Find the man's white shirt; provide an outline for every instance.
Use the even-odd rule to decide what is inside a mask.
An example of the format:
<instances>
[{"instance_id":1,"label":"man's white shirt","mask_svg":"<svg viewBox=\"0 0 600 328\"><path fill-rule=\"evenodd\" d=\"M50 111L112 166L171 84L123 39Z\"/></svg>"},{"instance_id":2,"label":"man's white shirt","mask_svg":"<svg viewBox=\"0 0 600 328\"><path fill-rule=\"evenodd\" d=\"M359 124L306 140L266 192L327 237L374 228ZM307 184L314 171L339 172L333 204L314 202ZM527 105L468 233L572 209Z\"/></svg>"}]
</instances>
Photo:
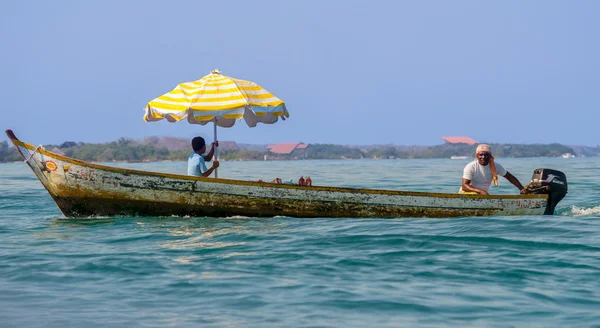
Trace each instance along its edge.
<instances>
[{"instance_id":1,"label":"man's white shirt","mask_svg":"<svg viewBox=\"0 0 600 328\"><path fill-rule=\"evenodd\" d=\"M463 178L471 180L471 184L472 186L483 190L488 191L493 179L489 163L487 166L480 165L476 159L465 166L463 173ZM505 168L501 165L499 163L495 162L497 176L504 176L507 172Z\"/></svg>"}]
</instances>

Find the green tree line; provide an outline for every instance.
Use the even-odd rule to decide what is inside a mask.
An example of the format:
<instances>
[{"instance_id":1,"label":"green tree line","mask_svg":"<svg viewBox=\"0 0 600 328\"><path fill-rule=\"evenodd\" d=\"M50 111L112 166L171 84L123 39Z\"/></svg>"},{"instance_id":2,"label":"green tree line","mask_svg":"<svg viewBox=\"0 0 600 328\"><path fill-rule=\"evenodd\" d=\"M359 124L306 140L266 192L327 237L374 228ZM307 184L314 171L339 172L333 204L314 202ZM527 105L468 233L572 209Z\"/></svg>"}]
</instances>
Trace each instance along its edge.
<instances>
[{"instance_id":1,"label":"green tree line","mask_svg":"<svg viewBox=\"0 0 600 328\"><path fill-rule=\"evenodd\" d=\"M299 149L289 154L274 154L266 150L262 151L252 150L219 150L219 158L223 160L261 160L265 159L272 160L328 159L392 158L448 158L452 156L474 156L475 145L459 144L447 144L431 146L374 146L364 149L357 147L329 144L310 144L304 149ZM141 144L131 140L122 138L113 142L98 144L66 142L61 145L43 145L46 150L58 149L66 156L86 161L104 162L121 161L162 161L166 160L179 161L186 161L192 150L170 150L164 147L157 147L151 144ZM576 149L560 144L491 144L495 157L557 157L563 154L568 153L589 156L598 156L600 152L600 147L580 147ZM13 162L22 160L14 147L10 147L7 142L3 140L0 144L0 162Z\"/></svg>"}]
</instances>

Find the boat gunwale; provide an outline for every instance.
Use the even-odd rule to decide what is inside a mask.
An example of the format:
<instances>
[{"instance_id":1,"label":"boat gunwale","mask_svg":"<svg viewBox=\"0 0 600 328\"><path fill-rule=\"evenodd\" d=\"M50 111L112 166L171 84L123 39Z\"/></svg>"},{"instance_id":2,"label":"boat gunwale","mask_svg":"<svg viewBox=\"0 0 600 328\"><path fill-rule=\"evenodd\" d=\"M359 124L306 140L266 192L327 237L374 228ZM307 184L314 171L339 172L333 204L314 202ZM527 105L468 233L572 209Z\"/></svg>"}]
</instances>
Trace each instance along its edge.
<instances>
[{"instance_id":1,"label":"boat gunwale","mask_svg":"<svg viewBox=\"0 0 600 328\"><path fill-rule=\"evenodd\" d=\"M168 178L179 180L199 181L203 182L242 185L260 187L292 189L303 189L319 191L331 191L349 193L378 194L387 195L426 197L449 198L497 199L548 199L548 194L492 195L478 195L424 192L377 189L371 189L344 187L310 186L292 185L229 179L201 177L192 176L168 173L156 172L122 168L106 165L88 162L55 153L29 143L19 140L11 130L6 130L6 134L14 145L23 147L29 150L73 164L102 170L124 174L130 174ZM23 158L27 159L23 153L17 149Z\"/></svg>"}]
</instances>

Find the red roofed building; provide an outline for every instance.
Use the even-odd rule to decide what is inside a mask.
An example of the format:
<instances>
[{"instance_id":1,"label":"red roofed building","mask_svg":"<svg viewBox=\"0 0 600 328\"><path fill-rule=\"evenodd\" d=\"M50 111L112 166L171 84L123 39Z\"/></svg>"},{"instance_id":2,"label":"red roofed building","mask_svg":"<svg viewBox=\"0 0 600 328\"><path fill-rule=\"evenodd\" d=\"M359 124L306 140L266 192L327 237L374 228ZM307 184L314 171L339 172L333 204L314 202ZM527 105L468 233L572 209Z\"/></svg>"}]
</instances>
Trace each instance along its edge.
<instances>
[{"instance_id":1,"label":"red roofed building","mask_svg":"<svg viewBox=\"0 0 600 328\"><path fill-rule=\"evenodd\" d=\"M307 148L307 145L302 143L278 143L280 144L268 145L267 148L268 148L270 152L277 154L291 154L294 150Z\"/></svg>"},{"instance_id":2,"label":"red roofed building","mask_svg":"<svg viewBox=\"0 0 600 328\"><path fill-rule=\"evenodd\" d=\"M460 136L450 136L448 137L442 137L442 139L448 143L455 144L459 143L463 143L471 145L472 145L478 142L468 137Z\"/></svg>"}]
</instances>

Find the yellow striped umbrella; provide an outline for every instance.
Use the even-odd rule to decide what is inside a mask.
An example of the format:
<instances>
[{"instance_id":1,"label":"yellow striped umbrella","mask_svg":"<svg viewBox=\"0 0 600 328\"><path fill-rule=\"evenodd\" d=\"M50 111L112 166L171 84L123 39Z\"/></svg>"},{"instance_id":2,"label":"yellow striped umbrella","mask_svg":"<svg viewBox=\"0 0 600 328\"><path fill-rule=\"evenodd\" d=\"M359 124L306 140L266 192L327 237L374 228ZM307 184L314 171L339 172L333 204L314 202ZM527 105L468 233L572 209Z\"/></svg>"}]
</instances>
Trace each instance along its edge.
<instances>
[{"instance_id":1,"label":"yellow striped umbrella","mask_svg":"<svg viewBox=\"0 0 600 328\"><path fill-rule=\"evenodd\" d=\"M238 119L244 118L248 126L255 127L259 122L269 124L277 122L280 116L284 121L289 115L284 102L253 82L224 76L218 70L214 70L199 80L180 84L173 90L149 102L145 109L144 120L148 122L158 121L166 118L170 122L177 122L187 117L189 123L205 125L209 122L213 122L217 125L223 127L232 127Z\"/></svg>"},{"instance_id":2,"label":"yellow striped umbrella","mask_svg":"<svg viewBox=\"0 0 600 328\"><path fill-rule=\"evenodd\" d=\"M278 121L279 116L284 120L290 116L284 102L255 83L250 81L237 79L225 76L216 69L199 80L180 84L173 90L149 102L145 108L144 121L149 122L159 121L165 119L170 122L176 122L187 118L189 123L205 125L210 122L214 122L214 141L217 141L217 126L230 127L234 125L237 120L243 118L249 127L254 127L259 123L272 124ZM217 149L215 149L215 160L217 156ZM218 177L216 169L214 177Z\"/></svg>"}]
</instances>

